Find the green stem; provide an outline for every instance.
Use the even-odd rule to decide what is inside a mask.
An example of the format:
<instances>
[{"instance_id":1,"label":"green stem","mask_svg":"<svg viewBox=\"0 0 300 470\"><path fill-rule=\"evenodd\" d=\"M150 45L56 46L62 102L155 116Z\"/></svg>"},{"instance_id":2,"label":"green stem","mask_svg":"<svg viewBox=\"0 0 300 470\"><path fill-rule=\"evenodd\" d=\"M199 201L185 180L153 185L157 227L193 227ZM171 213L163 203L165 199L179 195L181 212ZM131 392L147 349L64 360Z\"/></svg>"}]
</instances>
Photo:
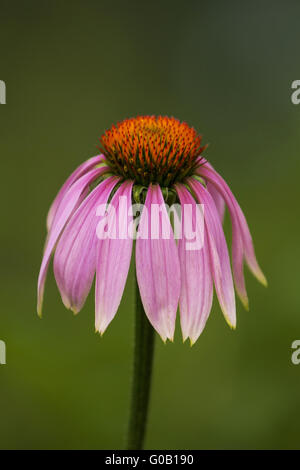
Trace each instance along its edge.
<instances>
[{"instance_id":1,"label":"green stem","mask_svg":"<svg viewBox=\"0 0 300 470\"><path fill-rule=\"evenodd\" d=\"M132 390L127 445L127 450L139 450L143 448L147 419L151 382L154 346L154 330L149 322L144 310L141 300L138 285L136 280L135 285L136 295L135 312L135 340L134 351L133 374Z\"/></svg>"}]
</instances>

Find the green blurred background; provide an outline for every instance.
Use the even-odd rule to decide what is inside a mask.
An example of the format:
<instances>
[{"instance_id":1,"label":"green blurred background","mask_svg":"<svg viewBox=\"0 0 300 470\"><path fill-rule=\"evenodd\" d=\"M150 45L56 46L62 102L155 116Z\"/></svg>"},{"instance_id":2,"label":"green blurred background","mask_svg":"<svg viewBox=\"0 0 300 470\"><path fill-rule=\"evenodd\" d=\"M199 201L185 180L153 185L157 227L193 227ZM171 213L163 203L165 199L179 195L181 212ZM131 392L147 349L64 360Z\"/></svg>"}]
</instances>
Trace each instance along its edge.
<instances>
[{"instance_id":1,"label":"green blurred background","mask_svg":"<svg viewBox=\"0 0 300 470\"><path fill-rule=\"evenodd\" d=\"M269 289L264 289L247 273L247 285L251 307L248 314L238 301L238 327L234 333L228 329L216 301L204 332L194 347L182 343L178 326L175 343L164 345L157 336L154 378L146 448L158 449L273 448L300 448L300 367L291 363L291 342L300 338L299 286L300 224L298 215L300 152L300 107L291 103L291 82L300 78L299 59L299 27L300 5L299 1L152 1L6 1L0 0L0 77L7 85L7 104L0 106L1 197L2 202L0 283L1 289L0 337L7 345L7 365L0 365L0 448L45 448L122 448L128 413L133 334L133 278L131 273L119 311L103 338L94 333L93 292L81 313L76 318L62 305L51 270L47 281L43 321L36 316L36 283L45 235L45 219L48 208L59 187L76 166L96 153L97 138L114 122L138 114L164 114L176 116L194 126L210 144L206 156L228 181L245 211L255 242L257 255L269 281Z\"/></svg>"}]
</instances>

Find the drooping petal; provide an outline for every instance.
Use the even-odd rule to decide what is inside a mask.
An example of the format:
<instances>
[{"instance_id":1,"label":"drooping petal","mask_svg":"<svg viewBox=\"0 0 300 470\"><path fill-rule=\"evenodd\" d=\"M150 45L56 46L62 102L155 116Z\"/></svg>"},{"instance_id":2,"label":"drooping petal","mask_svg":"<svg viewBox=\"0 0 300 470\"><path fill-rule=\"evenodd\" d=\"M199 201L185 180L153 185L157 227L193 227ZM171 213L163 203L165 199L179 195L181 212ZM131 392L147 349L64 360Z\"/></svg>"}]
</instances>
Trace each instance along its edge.
<instances>
[{"instance_id":1,"label":"drooping petal","mask_svg":"<svg viewBox=\"0 0 300 470\"><path fill-rule=\"evenodd\" d=\"M221 222L213 198L200 182L193 178L189 178L188 183L194 192L199 202L204 205L204 209L205 231L208 241L212 273L217 294L220 305L226 320L231 327L235 329L236 323L236 313L234 289L230 264L227 246Z\"/></svg>"},{"instance_id":2,"label":"drooping petal","mask_svg":"<svg viewBox=\"0 0 300 470\"><path fill-rule=\"evenodd\" d=\"M239 235L238 230L233 229L232 234L232 262L234 278L235 285L237 293L245 309L249 311L249 302L246 288L245 284L244 271L244 254L243 243L242 239Z\"/></svg>"},{"instance_id":3,"label":"drooping petal","mask_svg":"<svg viewBox=\"0 0 300 470\"><path fill-rule=\"evenodd\" d=\"M38 298L37 307L38 313L41 317L42 309L42 305L44 289L46 277L51 255L57 241L65 225L80 201L82 196L85 192L89 185L93 181L107 170L107 166L102 168L94 169L82 176L66 191L56 212L52 223L52 227L48 235L46 243L38 280Z\"/></svg>"},{"instance_id":4,"label":"drooping petal","mask_svg":"<svg viewBox=\"0 0 300 470\"><path fill-rule=\"evenodd\" d=\"M133 218L128 215L129 208L131 205L131 197L133 182L129 181L125 181L116 192L110 203L110 208L108 209L107 222L111 236L105 235L104 226L100 234L98 230L98 237L103 238L98 241L97 250L96 282L95 295L96 313L95 322L96 330L103 334L107 327L114 317L119 306L123 293L127 277L130 264L133 243L132 236L129 236L128 231Z\"/></svg>"},{"instance_id":5,"label":"drooping petal","mask_svg":"<svg viewBox=\"0 0 300 470\"><path fill-rule=\"evenodd\" d=\"M179 197L182 210L182 237L179 239L178 246L181 274L181 292L179 301L181 326L184 342L189 336L192 344L197 340L204 328L211 309L213 294L213 287L210 263L207 237L204 232L203 213L188 190L181 184L176 184L176 190ZM195 236L195 240L192 244L186 229L186 223L185 218L191 216L192 220L188 224ZM189 204L192 208L191 214L186 210ZM195 249L191 249L195 243Z\"/></svg>"},{"instance_id":6,"label":"drooping petal","mask_svg":"<svg viewBox=\"0 0 300 470\"><path fill-rule=\"evenodd\" d=\"M54 274L64 303L66 307L72 309L75 313L79 312L83 305L91 287L96 267L96 251L97 239L96 230L99 219L96 212L98 205L102 204L106 204L112 190L120 179L116 177L109 177L97 186L88 196L72 216L61 236L57 245L54 258Z\"/></svg>"},{"instance_id":7,"label":"drooping petal","mask_svg":"<svg viewBox=\"0 0 300 470\"><path fill-rule=\"evenodd\" d=\"M233 264L235 280L237 290L242 301L247 308L248 302L244 279L243 268L243 256L254 276L264 285L268 285L266 279L262 271L257 262L254 250L252 238L244 215L239 205L226 182L224 180L207 162L198 169L201 176L211 182L223 197L228 207L232 223L232 233L233 235L232 244Z\"/></svg>"},{"instance_id":8,"label":"drooping petal","mask_svg":"<svg viewBox=\"0 0 300 470\"><path fill-rule=\"evenodd\" d=\"M207 185L207 189L211 195L214 200L216 207L220 217L221 222L223 223L225 210L225 202L223 198L217 190L212 183L208 182Z\"/></svg>"},{"instance_id":9,"label":"drooping petal","mask_svg":"<svg viewBox=\"0 0 300 470\"><path fill-rule=\"evenodd\" d=\"M142 301L145 311L150 322L160 335L163 340L169 339L172 340L174 334L176 314L180 292L180 269L178 252L162 193L159 185L150 185L147 194L139 225L139 235L136 241L136 270L138 283ZM151 215L151 208L153 211Z\"/></svg>"},{"instance_id":10,"label":"drooping petal","mask_svg":"<svg viewBox=\"0 0 300 470\"><path fill-rule=\"evenodd\" d=\"M50 208L48 212L47 219L47 229L50 230L55 214L65 194L75 181L83 175L93 168L103 160L104 160L104 155L98 155L91 158L86 161L78 167L76 169L69 177L65 182L59 191Z\"/></svg>"},{"instance_id":11,"label":"drooping petal","mask_svg":"<svg viewBox=\"0 0 300 470\"><path fill-rule=\"evenodd\" d=\"M245 308L247 311L249 308L249 304L248 297L245 284L244 272L243 268L244 262L244 249L243 240L241 232L238 221L235 215L235 211L232 210L232 206L227 197L226 201L228 206L232 224L232 262L235 285L237 293ZM207 179L209 186L215 188L215 192L218 193L222 197L218 186L216 186L215 181L209 180ZM201 171L205 172L206 167L211 168L215 172L213 168L209 163L205 163L205 166L201 166Z\"/></svg>"}]
</instances>

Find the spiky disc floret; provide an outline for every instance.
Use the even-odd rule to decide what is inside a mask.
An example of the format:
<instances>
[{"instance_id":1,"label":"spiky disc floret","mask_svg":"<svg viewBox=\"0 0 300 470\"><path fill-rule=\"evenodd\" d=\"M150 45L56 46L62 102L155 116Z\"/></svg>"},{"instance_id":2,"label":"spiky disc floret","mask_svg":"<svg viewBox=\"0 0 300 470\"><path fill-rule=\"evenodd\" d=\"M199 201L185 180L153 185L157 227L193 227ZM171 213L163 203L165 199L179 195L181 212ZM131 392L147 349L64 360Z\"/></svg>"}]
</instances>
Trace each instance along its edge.
<instances>
[{"instance_id":1,"label":"spiky disc floret","mask_svg":"<svg viewBox=\"0 0 300 470\"><path fill-rule=\"evenodd\" d=\"M139 116L139 117L127 119L110 128L100 138L101 150L115 173L127 178L133 179L136 183L146 185L152 182L158 183L165 187L170 186L176 181L180 181L192 174L196 165L196 159L207 146L201 146L201 138L193 128L175 118L150 116Z\"/></svg>"}]
</instances>

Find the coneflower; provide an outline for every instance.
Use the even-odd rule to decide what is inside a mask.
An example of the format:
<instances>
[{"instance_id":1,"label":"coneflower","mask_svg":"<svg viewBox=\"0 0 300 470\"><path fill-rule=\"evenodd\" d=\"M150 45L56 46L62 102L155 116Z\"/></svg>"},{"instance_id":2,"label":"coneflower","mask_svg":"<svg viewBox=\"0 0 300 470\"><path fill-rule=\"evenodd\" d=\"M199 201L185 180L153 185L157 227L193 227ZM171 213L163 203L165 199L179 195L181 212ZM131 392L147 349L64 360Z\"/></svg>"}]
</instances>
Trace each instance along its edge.
<instances>
[{"instance_id":1,"label":"coneflower","mask_svg":"<svg viewBox=\"0 0 300 470\"><path fill-rule=\"evenodd\" d=\"M47 220L48 234L38 282L38 312L41 316L45 280L51 255L54 251L54 274L64 305L76 313L80 311L91 288L95 274L95 329L102 334L116 314L124 290L133 248L133 236L120 236L120 221L134 222L134 213L124 214L123 200L129 207L142 202L143 208L138 219L135 252L136 275L138 284L137 301L139 320L136 356L140 355L136 368L134 385L135 401L138 401L139 387L146 390L139 406L145 410L141 415L134 410L131 417L131 448L141 447L150 385L142 385L139 376L147 372L150 384L151 358L150 353L153 349L153 336L143 310L151 324L164 341L173 340L176 314L179 305L181 327L184 340L190 338L192 345L202 332L211 309L214 287L225 319L233 329L236 325L236 310L233 277L237 293L245 307L249 307L243 271L244 260L260 282L266 285L266 280L256 260L252 240L244 214L227 184L202 155L205 147L201 145L201 138L194 129L174 118L149 116L142 116L122 121L105 132L100 139L101 154L80 165L61 188L50 209ZM200 249L187 250L185 232L176 243L167 206L171 202L192 208L191 224L196 237L203 237ZM99 237L99 207L108 205L114 209L112 221L118 235ZM232 224L232 271L226 242L222 226L225 204L228 208ZM164 237L160 227L155 238L151 237L152 224L169 226L170 237ZM153 205L159 205L159 218L155 220L148 216ZM200 212L199 203L203 208L204 224L198 224L194 215ZM179 216L182 225L188 214L183 210ZM141 354L141 347L149 350ZM150 236L141 236L144 232Z\"/></svg>"}]
</instances>

